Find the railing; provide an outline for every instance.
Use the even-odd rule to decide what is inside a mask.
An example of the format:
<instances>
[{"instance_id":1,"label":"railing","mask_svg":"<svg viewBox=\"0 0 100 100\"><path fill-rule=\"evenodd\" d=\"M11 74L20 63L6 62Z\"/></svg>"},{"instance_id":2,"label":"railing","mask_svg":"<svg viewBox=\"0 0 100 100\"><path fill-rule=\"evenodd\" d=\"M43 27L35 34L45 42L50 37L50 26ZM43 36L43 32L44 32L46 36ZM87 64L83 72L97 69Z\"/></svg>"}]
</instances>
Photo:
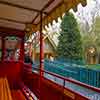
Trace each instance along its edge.
<instances>
[{"instance_id":1,"label":"railing","mask_svg":"<svg viewBox=\"0 0 100 100\"><path fill-rule=\"evenodd\" d=\"M40 70L44 73L44 77L49 80L55 82L55 83L60 85L65 89L70 89L68 90L75 94L83 97L87 99L85 100L89 99L94 100L100 100L100 89L89 85L83 83L70 78L66 78L54 73L43 70ZM41 69L39 69L36 67L37 68L33 68L33 72L38 73L39 75L39 70Z\"/></svg>"},{"instance_id":2,"label":"railing","mask_svg":"<svg viewBox=\"0 0 100 100\"><path fill-rule=\"evenodd\" d=\"M73 64L70 64L66 62L63 63L55 61L50 61L46 60L44 63L44 69L51 72L58 74L65 77L71 77L77 80L87 84L92 85L90 86L100 87L100 70L92 69L91 69L84 65L79 65L71 63Z\"/></svg>"}]
</instances>

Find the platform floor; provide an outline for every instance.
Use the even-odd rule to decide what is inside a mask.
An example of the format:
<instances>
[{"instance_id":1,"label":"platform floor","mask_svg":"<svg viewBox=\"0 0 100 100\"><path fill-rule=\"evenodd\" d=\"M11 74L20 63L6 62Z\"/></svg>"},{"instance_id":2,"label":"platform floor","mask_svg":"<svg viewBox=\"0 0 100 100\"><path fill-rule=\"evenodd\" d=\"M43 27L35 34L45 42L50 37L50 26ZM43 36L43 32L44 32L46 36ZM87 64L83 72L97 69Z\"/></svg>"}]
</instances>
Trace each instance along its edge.
<instances>
[{"instance_id":1,"label":"platform floor","mask_svg":"<svg viewBox=\"0 0 100 100\"><path fill-rule=\"evenodd\" d=\"M11 90L12 100L26 100L25 96L22 94L21 90Z\"/></svg>"},{"instance_id":2,"label":"platform floor","mask_svg":"<svg viewBox=\"0 0 100 100\"><path fill-rule=\"evenodd\" d=\"M19 89L10 89L9 84L7 78L0 78L0 100L26 100L26 99L21 90Z\"/></svg>"}]
</instances>

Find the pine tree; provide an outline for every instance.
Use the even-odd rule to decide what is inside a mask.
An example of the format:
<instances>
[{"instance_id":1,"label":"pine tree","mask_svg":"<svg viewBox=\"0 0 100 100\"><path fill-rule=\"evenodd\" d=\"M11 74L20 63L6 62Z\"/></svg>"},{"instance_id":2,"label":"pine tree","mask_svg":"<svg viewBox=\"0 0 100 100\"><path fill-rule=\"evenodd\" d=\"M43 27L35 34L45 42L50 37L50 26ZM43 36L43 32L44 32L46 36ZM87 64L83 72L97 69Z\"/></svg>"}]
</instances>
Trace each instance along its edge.
<instances>
[{"instance_id":1,"label":"pine tree","mask_svg":"<svg viewBox=\"0 0 100 100\"><path fill-rule=\"evenodd\" d=\"M58 39L59 39L59 43L57 49L58 56L57 54L57 56L61 58L68 59L81 59L82 57L82 45L81 36L79 31L77 22L72 13L68 12L64 15L64 16L62 20L61 27L61 34Z\"/></svg>"}]
</instances>

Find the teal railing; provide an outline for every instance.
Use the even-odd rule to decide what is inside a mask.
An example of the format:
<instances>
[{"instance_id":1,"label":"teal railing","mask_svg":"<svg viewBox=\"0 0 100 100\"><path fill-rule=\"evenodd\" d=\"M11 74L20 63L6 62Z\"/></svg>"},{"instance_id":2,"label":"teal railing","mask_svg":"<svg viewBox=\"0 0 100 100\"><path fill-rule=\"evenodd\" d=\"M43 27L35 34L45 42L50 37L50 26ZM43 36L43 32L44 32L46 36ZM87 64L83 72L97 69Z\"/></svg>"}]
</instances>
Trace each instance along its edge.
<instances>
[{"instance_id":1,"label":"teal railing","mask_svg":"<svg viewBox=\"0 0 100 100\"><path fill-rule=\"evenodd\" d=\"M92 69L88 68L84 65L80 64L82 65L79 64L67 62L61 62L56 60L54 61L45 60L44 65L44 69L51 72L58 74L65 77L69 77L77 80L84 83L97 87L100 87L100 70Z\"/></svg>"}]
</instances>

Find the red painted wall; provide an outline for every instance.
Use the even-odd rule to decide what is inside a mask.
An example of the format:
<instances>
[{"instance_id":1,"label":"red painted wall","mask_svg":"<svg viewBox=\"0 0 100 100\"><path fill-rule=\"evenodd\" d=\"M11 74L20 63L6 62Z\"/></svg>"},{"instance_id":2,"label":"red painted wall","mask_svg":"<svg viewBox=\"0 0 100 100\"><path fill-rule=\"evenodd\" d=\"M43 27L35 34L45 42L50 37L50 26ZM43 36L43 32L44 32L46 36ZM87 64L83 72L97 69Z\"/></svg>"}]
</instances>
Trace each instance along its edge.
<instances>
[{"instance_id":1,"label":"red painted wall","mask_svg":"<svg viewBox=\"0 0 100 100\"><path fill-rule=\"evenodd\" d=\"M80 95L68 89L66 89L59 85L49 80L44 78L42 79L40 87L39 86L39 81L40 83L39 79L39 75L35 73L31 73L33 74L29 74L25 75L24 73L24 79L23 77L24 81L28 87L32 90L35 95L36 93L36 96L40 98L40 100L89 100L87 98L83 97ZM40 90L42 91L39 91ZM41 98L40 97L41 95Z\"/></svg>"},{"instance_id":2,"label":"red painted wall","mask_svg":"<svg viewBox=\"0 0 100 100\"><path fill-rule=\"evenodd\" d=\"M0 77L7 77L8 80L11 87L16 86L16 85L18 81L21 77L22 69L23 68L22 63L18 62L15 62L11 61L13 62L6 61L5 62L1 62L0 65Z\"/></svg>"}]
</instances>

